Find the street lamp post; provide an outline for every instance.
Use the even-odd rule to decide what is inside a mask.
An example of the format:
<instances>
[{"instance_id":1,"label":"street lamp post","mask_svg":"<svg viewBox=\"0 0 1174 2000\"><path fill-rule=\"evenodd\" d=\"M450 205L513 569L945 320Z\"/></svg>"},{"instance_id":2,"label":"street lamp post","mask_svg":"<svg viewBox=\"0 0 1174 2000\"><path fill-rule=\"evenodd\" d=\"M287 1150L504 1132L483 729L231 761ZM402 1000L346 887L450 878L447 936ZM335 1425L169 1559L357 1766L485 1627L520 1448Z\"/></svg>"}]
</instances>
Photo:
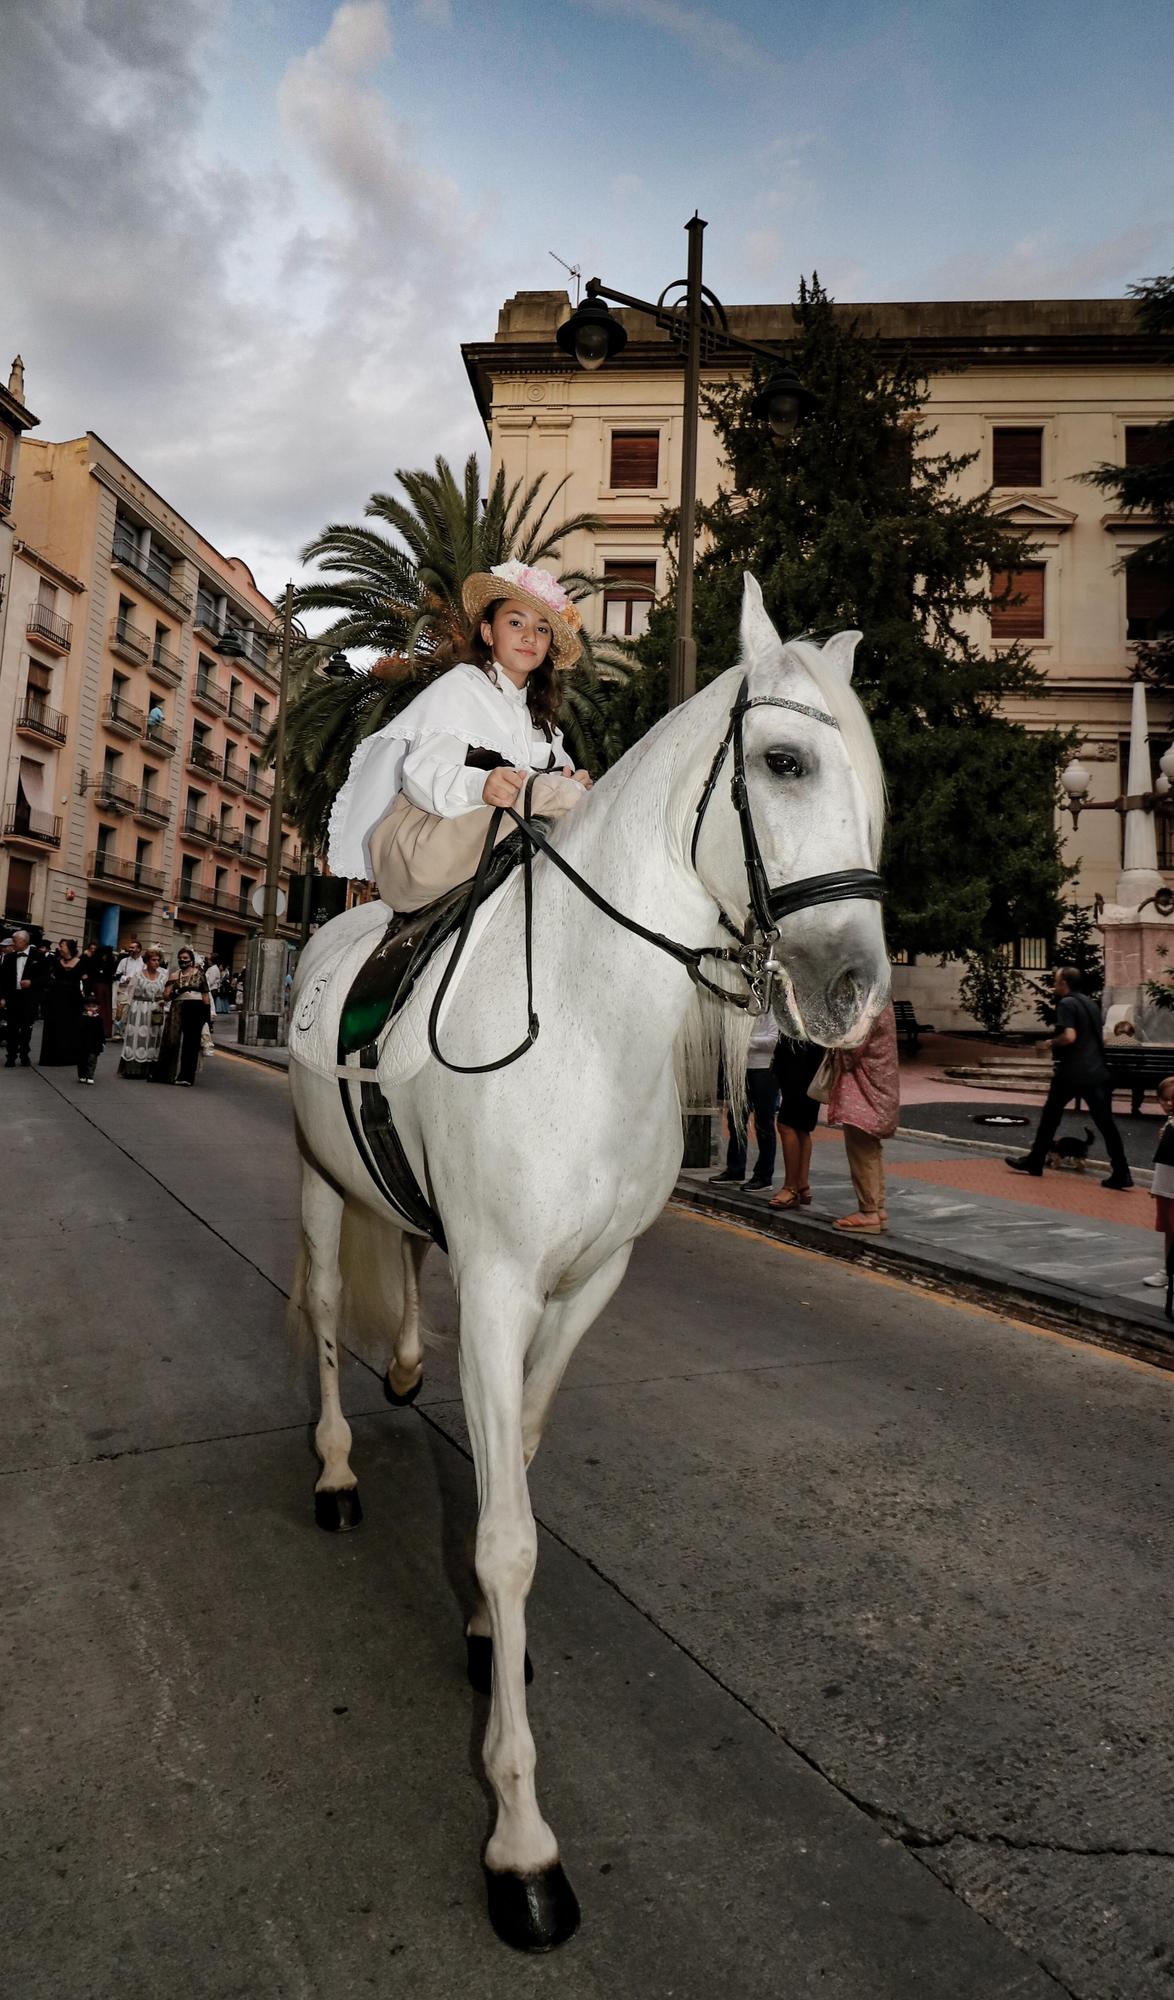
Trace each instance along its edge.
<instances>
[{"instance_id":1,"label":"street lamp post","mask_svg":"<svg viewBox=\"0 0 1174 2000\"><path fill-rule=\"evenodd\" d=\"M280 678L274 740L274 780L271 800L260 934L249 939L246 969L245 1005L240 1016L238 1037L241 1042L281 1046L285 1038L285 977L287 946L278 934L284 788L284 755L291 646L297 628L293 616L293 582L286 585L280 628L281 638Z\"/></svg>"},{"instance_id":2,"label":"street lamp post","mask_svg":"<svg viewBox=\"0 0 1174 2000\"><path fill-rule=\"evenodd\" d=\"M693 607L701 366L729 355L755 358L769 363L773 372L756 402L757 413L765 418L777 440L788 436L815 400L786 365L781 351L730 334L725 308L702 281L702 241L706 223L696 213L686 225L688 241L687 277L667 287L655 303L622 292L595 278L589 280L583 302L556 333L557 344L587 370L597 369L623 350L629 336L607 308L606 301L645 313L684 350L685 366L681 461L680 518L675 640L670 677L670 706L689 698L696 689L696 646L693 630Z\"/></svg>"}]
</instances>

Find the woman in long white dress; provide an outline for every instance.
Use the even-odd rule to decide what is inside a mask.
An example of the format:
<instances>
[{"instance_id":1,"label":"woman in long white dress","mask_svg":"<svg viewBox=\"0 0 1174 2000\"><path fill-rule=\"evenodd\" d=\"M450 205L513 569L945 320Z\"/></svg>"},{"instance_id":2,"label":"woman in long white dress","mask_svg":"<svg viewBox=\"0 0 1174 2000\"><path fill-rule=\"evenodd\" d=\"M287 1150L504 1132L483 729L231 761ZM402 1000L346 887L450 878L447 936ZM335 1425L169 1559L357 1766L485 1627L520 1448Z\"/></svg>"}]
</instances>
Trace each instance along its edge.
<instances>
[{"instance_id":1,"label":"woman in long white dress","mask_svg":"<svg viewBox=\"0 0 1174 2000\"><path fill-rule=\"evenodd\" d=\"M165 1020L164 994L168 976L158 949L150 948L144 953L143 970L133 978L124 1023L119 1075L132 1080L149 1080L153 1077L161 1046Z\"/></svg>"}]
</instances>

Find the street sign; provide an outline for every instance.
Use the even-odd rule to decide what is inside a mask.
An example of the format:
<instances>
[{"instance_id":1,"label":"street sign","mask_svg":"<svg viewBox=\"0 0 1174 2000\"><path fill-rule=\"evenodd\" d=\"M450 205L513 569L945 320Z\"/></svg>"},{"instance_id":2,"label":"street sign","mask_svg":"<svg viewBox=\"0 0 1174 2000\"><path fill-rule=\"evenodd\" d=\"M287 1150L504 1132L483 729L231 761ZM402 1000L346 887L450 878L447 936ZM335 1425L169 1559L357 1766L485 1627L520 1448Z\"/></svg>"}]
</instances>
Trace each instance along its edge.
<instances>
[{"instance_id":1,"label":"street sign","mask_svg":"<svg viewBox=\"0 0 1174 2000\"><path fill-rule=\"evenodd\" d=\"M266 888L265 884L260 884L255 887L250 896L250 908L259 917L263 917L265 908ZM276 903L276 913L279 918L285 913L287 899L284 893L278 888Z\"/></svg>"}]
</instances>

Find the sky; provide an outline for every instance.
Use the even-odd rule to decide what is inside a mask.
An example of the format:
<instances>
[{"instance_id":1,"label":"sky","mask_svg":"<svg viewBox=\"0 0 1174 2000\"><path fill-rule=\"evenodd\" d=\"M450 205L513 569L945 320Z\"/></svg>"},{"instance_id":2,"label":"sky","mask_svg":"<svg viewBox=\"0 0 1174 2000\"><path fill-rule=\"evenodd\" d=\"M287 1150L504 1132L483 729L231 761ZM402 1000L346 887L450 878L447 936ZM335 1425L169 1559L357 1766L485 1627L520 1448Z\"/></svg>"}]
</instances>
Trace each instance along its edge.
<instances>
[{"instance_id":1,"label":"sky","mask_svg":"<svg viewBox=\"0 0 1174 2000\"><path fill-rule=\"evenodd\" d=\"M393 488L396 470L488 451L459 353L461 340L492 338L505 297L568 282L550 252L625 291L653 297L685 269L684 224L696 208L706 218L706 279L728 305L789 300L813 268L839 300L1121 296L1130 283L1174 267L1174 48L1168 0L713 0L40 0L0 0L0 365L20 350L42 437L65 438L93 428L224 552L242 556L271 595L300 574L300 548L329 521L357 521L371 492Z\"/></svg>"}]
</instances>

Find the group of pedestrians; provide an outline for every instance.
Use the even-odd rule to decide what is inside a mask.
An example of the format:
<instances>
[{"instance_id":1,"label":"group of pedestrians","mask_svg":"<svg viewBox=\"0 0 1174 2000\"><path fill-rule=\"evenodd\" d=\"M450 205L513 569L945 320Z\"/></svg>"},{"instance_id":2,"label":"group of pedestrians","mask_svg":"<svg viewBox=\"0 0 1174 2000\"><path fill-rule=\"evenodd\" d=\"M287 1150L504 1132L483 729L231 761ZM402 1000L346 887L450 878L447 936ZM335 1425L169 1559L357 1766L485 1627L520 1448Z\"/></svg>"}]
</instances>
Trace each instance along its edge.
<instances>
[{"instance_id":1,"label":"group of pedestrians","mask_svg":"<svg viewBox=\"0 0 1174 2000\"><path fill-rule=\"evenodd\" d=\"M203 963L189 946L180 945L169 968L157 946L142 947L135 937L120 954L96 942L80 950L75 939L61 938L55 949L34 943L26 930L0 941L0 1007L8 1068L30 1064L33 1028L39 1016L43 1024L39 1062L44 1068L76 1064L79 1083L93 1085L101 1052L110 1039L121 1044L118 1074L125 1078L194 1086L202 1054L210 1047L213 1010L229 1011L237 991L231 971L212 958Z\"/></svg>"},{"instance_id":2,"label":"group of pedestrians","mask_svg":"<svg viewBox=\"0 0 1174 2000\"><path fill-rule=\"evenodd\" d=\"M747 1179L747 1135L731 1117L725 1168L712 1178L717 1182L738 1183L748 1192L764 1193L772 1189L777 1159L776 1131L783 1148L784 1180L769 1205L783 1210L811 1204L810 1167L814 1131L823 1103L827 1106L828 1124L842 1128L857 1209L836 1221L837 1229L874 1234L887 1227L882 1144L896 1130L899 1113L899 1067L894 1009L889 1004L878 1017L866 1041L856 1050L829 1050L779 1035L771 1015L759 1016L752 1029L746 1072L747 1126L753 1121L757 1151L753 1172Z\"/></svg>"}]
</instances>

